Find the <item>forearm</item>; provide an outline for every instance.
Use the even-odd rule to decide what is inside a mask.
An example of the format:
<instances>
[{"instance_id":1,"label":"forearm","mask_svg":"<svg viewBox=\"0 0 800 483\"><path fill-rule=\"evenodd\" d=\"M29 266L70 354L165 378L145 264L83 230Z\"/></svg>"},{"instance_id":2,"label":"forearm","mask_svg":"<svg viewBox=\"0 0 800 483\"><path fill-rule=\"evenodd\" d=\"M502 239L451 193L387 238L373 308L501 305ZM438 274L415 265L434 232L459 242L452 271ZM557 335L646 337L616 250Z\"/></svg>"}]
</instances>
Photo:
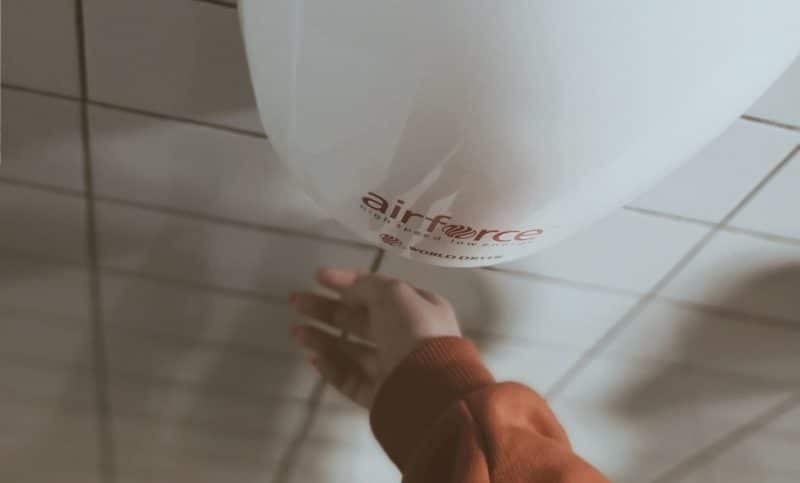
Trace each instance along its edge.
<instances>
[{"instance_id":1,"label":"forearm","mask_svg":"<svg viewBox=\"0 0 800 483\"><path fill-rule=\"evenodd\" d=\"M436 481L441 482L572 482L591 483L607 481L599 472L585 462L572 451L565 433L545 401L532 390L515 383L497 383L481 363L476 350L467 340L452 337L429 340L412 352L391 374L378 393L371 415L373 430L378 440L403 473L406 482Z\"/></svg>"}]
</instances>

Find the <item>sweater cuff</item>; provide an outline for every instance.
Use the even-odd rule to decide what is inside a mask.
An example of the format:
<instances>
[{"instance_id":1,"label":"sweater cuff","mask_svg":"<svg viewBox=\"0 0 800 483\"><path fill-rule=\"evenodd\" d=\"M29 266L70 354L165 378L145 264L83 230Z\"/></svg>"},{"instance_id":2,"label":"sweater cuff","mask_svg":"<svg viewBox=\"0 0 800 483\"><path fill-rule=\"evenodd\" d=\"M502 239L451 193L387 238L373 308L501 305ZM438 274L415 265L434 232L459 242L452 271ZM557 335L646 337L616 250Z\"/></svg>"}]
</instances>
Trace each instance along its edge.
<instances>
[{"instance_id":1,"label":"sweater cuff","mask_svg":"<svg viewBox=\"0 0 800 483\"><path fill-rule=\"evenodd\" d=\"M437 420L450 406L470 393L495 382L493 377L483 365L476 349L472 343L460 337L441 337L426 340L407 356L389 375L379 389L371 410L370 423L376 438L393 462L403 471L414 449L420 445Z\"/></svg>"}]
</instances>

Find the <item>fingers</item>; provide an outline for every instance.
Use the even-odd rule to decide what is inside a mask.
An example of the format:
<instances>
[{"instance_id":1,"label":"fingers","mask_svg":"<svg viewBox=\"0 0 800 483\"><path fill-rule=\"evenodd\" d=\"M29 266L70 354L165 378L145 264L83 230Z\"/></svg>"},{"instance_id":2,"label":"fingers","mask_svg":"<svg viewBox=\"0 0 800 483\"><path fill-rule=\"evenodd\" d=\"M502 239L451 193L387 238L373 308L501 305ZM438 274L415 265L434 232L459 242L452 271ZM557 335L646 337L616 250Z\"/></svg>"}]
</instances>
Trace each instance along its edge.
<instances>
[{"instance_id":1,"label":"fingers","mask_svg":"<svg viewBox=\"0 0 800 483\"><path fill-rule=\"evenodd\" d=\"M317 281L322 285L339 293L345 303L354 306L360 306L369 307L380 300L387 283L393 280L383 275L358 270L334 268L322 268L317 271Z\"/></svg>"},{"instance_id":2,"label":"fingers","mask_svg":"<svg viewBox=\"0 0 800 483\"><path fill-rule=\"evenodd\" d=\"M347 341L310 326L298 326L293 329L294 336L301 344L316 355L310 360L312 364L327 381L343 394L355 402L369 408L377 385L377 353L374 349L351 341Z\"/></svg>"},{"instance_id":3,"label":"fingers","mask_svg":"<svg viewBox=\"0 0 800 483\"><path fill-rule=\"evenodd\" d=\"M366 274L366 272L350 269L334 268L328 267L317 269L316 276L317 281L323 286L340 293L352 285L359 276Z\"/></svg>"},{"instance_id":4,"label":"fingers","mask_svg":"<svg viewBox=\"0 0 800 483\"><path fill-rule=\"evenodd\" d=\"M374 348L358 342L343 339L312 326L304 325L293 327L293 336L302 346L324 359L342 365L354 364L363 374L372 376L377 374L377 353Z\"/></svg>"},{"instance_id":5,"label":"fingers","mask_svg":"<svg viewBox=\"0 0 800 483\"><path fill-rule=\"evenodd\" d=\"M435 305L440 305L443 301L443 297L437 294L420 288L416 288L416 290L419 294L421 296L429 302Z\"/></svg>"},{"instance_id":6,"label":"fingers","mask_svg":"<svg viewBox=\"0 0 800 483\"><path fill-rule=\"evenodd\" d=\"M366 311L362 308L353 308L337 300L309 292L292 294L291 301L298 312L313 319L328 325L351 333L365 340L370 340L369 328Z\"/></svg>"}]
</instances>

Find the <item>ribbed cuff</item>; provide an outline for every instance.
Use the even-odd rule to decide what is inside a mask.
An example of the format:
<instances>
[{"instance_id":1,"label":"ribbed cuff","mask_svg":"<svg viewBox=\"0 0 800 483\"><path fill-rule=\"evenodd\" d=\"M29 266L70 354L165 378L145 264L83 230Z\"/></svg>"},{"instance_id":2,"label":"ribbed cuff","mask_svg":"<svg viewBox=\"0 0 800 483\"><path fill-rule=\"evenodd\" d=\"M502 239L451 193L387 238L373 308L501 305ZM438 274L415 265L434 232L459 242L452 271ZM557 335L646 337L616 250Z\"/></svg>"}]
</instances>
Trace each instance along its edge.
<instances>
[{"instance_id":1,"label":"ribbed cuff","mask_svg":"<svg viewBox=\"0 0 800 483\"><path fill-rule=\"evenodd\" d=\"M393 462L403 471L414 449L420 445L428 431L449 406L469 393L494 382L493 377L483 365L476 349L472 343L460 337L440 337L425 341L403 360L391 373L379 389L373 404L370 417L371 428L376 438Z\"/></svg>"}]
</instances>

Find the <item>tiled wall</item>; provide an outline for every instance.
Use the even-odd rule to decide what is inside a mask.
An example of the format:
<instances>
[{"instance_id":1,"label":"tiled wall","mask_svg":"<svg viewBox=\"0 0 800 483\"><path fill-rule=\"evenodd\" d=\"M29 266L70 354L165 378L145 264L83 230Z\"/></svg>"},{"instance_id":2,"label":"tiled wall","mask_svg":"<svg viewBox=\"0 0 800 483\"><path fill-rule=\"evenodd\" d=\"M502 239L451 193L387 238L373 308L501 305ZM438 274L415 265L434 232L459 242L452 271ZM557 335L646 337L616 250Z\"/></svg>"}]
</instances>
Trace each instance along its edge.
<instances>
[{"instance_id":1,"label":"tiled wall","mask_svg":"<svg viewBox=\"0 0 800 483\"><path fill-rule=\"evenodd\" d=\"M0 480L19 482L399 482L399 476L370 438L366 416L326 388L288 343L287 291L308 286L311 272L320 263L373 268L445 294L456 304L464 325L499 378L523 380L551 399L579 452L618 482L800 482L800 84L800 60L739 121L688 164L638 200L574 238L531 258L490 269L450 270L418 265L380 253L329 221L289 184L258 123L233 0L2 0L2 161L0 182Z\"/></svg>"}]
</instances>

